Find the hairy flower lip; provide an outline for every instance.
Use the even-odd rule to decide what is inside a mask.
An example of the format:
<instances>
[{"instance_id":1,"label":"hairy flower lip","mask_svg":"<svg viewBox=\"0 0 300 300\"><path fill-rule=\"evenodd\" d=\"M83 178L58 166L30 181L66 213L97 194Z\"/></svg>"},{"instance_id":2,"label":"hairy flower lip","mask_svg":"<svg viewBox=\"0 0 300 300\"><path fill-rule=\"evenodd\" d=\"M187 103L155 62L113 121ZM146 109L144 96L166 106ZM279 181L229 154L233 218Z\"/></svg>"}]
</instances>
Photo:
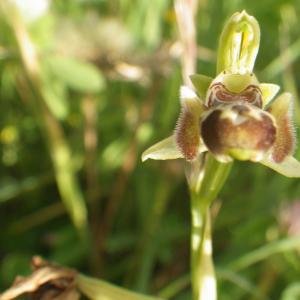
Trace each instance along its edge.
<instances>
[{"instance_id":1,"label":"hairy flower lip","mask_svg":"<svg viewBox=\"0 0 300 300\"><path fill-rule=\"evenodd\" d=\"M215 158L221 157L220 161L224 161L224 156L228 155L241 160L249 160L256 161L260 160L263 156L274 144L276 137L276 126L273 117L268 113L252 105L241 102L230 104L222 104L208 111L201 123L201 135L206 147L217 157Z\"/></svg>"}]
</instances>

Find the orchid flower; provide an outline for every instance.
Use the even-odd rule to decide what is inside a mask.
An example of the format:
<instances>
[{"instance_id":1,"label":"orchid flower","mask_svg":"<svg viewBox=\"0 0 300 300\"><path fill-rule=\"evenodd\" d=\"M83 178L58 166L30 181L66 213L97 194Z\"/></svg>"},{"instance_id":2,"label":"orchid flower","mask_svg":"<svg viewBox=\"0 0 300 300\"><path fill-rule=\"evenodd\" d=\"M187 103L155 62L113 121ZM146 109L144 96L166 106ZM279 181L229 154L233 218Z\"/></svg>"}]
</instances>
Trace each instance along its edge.
<instances>
[{"instance_id":1,"label":"orchid flower","mask_svg":"<svg viewBox=\"0 0 300 300\"><path fill-rule=\"evenodd\" d=\"M253 72L254 65L259 46L260 32L259 26L255 18L244 12L234 14L226 24L221 36L218 57L218 65L217 69L219 73L214 79L205 75L195 74L190 77L194 87L182 86L180 90L180 97L181 111L173 135L157 143L145 151L142 155L142 161L149 159L162 160L182 158L191 162L195 160L203 153L209 151L218 162L227 163L234 159L258 162L288 177L300 177L300 163L293 156L296 142L294 126L292 121L293 99L291 93L283 93L275 99L280 86L269 83L260 83Z\"/></svg>"}]
</instances>

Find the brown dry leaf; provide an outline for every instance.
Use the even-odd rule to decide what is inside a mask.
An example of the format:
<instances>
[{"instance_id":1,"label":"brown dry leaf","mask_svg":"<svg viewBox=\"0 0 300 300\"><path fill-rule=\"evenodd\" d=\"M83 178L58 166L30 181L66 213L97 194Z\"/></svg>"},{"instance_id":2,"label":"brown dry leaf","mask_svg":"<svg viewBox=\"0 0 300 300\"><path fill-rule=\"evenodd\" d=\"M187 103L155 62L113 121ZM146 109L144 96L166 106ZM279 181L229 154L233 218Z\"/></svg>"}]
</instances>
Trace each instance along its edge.
<instances>
[{"instance_id":1,"label":"brown dry leaf","mask_svg":"<svg viewBox=\"0 0 300 300\"><path fill-rule=\"evenodd\" d=\"M76 289L75 283L77 272L74 270L51 264L45 261L40 257L37 256L32 258L32 265L33 273L27 277L18 277L10 288L0 295L0 300L11 300L25 294L29 295L29 298L35 300L78 300L80 296Z\"/></svg>"}]
</instances>

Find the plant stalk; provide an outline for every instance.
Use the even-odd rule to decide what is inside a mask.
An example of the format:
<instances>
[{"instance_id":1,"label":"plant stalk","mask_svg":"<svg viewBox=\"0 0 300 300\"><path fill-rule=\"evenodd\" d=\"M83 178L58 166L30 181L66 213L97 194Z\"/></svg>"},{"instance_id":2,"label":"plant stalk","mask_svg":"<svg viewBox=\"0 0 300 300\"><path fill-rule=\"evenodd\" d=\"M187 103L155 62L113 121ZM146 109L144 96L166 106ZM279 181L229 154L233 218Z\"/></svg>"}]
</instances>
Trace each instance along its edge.
<instances>
[{"instance_id":1,"label":"plant stalk","mask_svg":"<svg viewBox=\"0 0 300 300\"><path fill-rule=\"evenodd\" d=\"M194 207L198 206L192 204L192 221L191 244L191 254L192 276L193 299L205 299L216 300L217 298L216 281L212 257L211 225L210 216L209 210L203 211L200 209ZM192 202L196 200L192 200Z\"/></svg>"},{"instance_id":2,"label":"plant stalk","mask_svg":"<svg viewBox=\"0 0 300 300\"><path fill-rule=\"evenodd\" d=\"M191 216L192 220L191 233L191 277L193 293L193 300L217 300L217 285L212 255L211 221L209 208L211 203L223 186L231 169L232 163L228 163L226 164L217 162L211 155L208 155L203 165L199 167L193 165L191 169L199 169L199 173L203 167L204 175L193 178L188 178L189 182L191 198ZM195 162L196 164L200 162Z\"/></svg>"}]
</instances>

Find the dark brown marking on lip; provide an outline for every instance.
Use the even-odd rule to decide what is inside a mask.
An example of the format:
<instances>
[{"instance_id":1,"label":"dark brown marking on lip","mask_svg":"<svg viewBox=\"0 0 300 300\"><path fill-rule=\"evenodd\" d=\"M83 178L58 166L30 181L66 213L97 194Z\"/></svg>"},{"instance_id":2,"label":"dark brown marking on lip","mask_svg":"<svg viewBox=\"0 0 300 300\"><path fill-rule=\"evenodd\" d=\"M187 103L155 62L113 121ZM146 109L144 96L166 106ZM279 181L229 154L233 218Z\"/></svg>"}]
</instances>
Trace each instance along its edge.
<instances>
[{"instance_id":1,"label":"dark brown marking on lip","mask_svg":"<svg viewBox=\"0 0 300 300\"><path fill-rule=\"evenodd\" d=\"M208 98L208 107L210 107L223 103L229 103L239 101L243 101L254 105L260 108L262 107L262 95L261 91L258 86L254 85L250 85L245 88L244 90L239 93L235 93L231 91L229 91L223 83L219 82L213 84L210 88L210 94Z\"/></svg>"}]
</instances>

